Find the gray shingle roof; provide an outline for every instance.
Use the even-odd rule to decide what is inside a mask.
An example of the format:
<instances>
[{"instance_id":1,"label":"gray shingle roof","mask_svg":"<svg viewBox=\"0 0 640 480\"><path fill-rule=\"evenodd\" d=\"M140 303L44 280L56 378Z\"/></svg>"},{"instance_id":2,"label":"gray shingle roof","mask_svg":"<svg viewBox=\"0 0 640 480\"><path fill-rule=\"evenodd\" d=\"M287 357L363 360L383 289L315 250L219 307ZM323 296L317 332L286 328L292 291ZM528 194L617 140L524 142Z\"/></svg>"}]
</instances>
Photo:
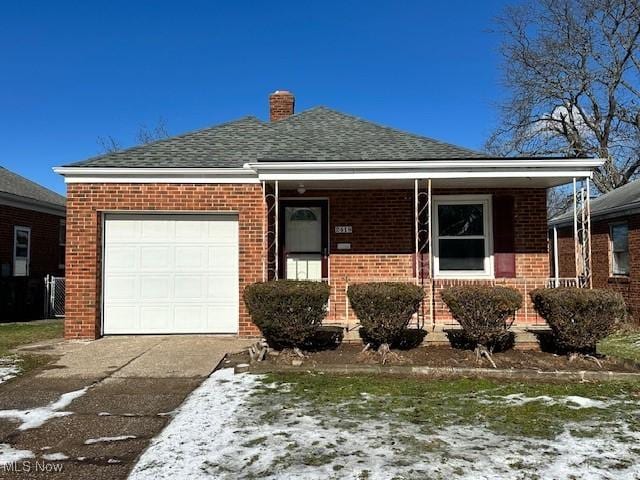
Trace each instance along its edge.
<instances>
[{"instance_id":1,"label":"gray shingle roof","mask_svg":"<svg viewBox=\"0 0 640 480\"><path fill-rule=\"evenodd\" d=\"M640 180L636 180L616 189L591 200L590 205L592 218L612 214L618 212L622 215L633 212L632 210L640 208ZM551 219L549 223L553 225L564 224L569 222L573 222L573 206L569 211Z\"/></svg>"},{"instance_id":2,"label":"gray shingle roof","mask_svg":"<svg viewBox=\"0 0 640 480\"><path fill-rule=\"evenodd\" d=\"M4 193L59 206L65 206L66 201L65 197L54 192L28 179L6 169L0 166L0 193Z\"/></svg>"},{"instance_id":3,"label":"gray shingle roof","mask_svg":"<svg viewBox=\"0 0 640 480\"><path fill-rule=\"evenodd\" d=\"M95 157L65 166L102 167L178 167L187 168L210 167L241 167L245 162L264 161L416 160L466 158L487 158L486 154L416 135L389 128L323 107L317 107L277 122L265 123L254 117L248 117L216 126L117 152Z\"/></svg>"}]
</instances>

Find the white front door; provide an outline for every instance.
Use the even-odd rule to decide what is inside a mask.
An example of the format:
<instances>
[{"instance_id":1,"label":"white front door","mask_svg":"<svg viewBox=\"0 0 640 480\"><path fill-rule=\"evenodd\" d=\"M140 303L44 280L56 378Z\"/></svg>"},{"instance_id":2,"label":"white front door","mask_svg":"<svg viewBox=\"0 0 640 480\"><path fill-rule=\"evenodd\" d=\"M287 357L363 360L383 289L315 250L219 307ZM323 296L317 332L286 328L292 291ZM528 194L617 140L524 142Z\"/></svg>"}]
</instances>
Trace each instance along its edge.
<instances>
[{"instance_id":1,"label":"white front door","mask_svg":"<svg viewBox=\"0 0 640 480\"><path fill-rule=\"evenodd\" d=\"M236 215L107 214L104 225L103 290L103 334L226 333L238 333L239 273L238 221Z\"/></svg>"},{"instance_id":2,"label":"white front door","mask_svg":"<svg viewBox=\"0 0 640 480\"><path fill-rule=\"evenodd\" d=\"M30 227L16 226L14 228L14 239L13 262L13 276L29 276L30 249L31 231Z\"/></svg>"}]
</instances>

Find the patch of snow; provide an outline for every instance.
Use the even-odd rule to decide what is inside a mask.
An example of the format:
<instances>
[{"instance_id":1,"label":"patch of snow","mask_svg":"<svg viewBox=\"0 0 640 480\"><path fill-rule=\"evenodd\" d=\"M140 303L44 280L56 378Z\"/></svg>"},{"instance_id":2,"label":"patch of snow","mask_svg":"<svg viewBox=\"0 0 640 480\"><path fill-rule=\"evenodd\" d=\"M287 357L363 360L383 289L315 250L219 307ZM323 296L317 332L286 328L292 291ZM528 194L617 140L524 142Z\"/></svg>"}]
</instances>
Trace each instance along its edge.
<instances>
[{"instance_id":1,"label":"patch of snow","mask_svg":"<svg viewBox=\"0 0 640 480\"><path fill-rule=\"evenodd\" d=\"M111 413L107 412L100 412L99 411L98 416L111 416Z\"/></svg>"},{"instance_id":2,"label":"patch of snow","mask_svg":"<svg viewBox=\"0 0 640 480\"><path fill-rule=\"evenodd\" d=\"M111 458L107 460L108 465L109 464L117 464L122 462L121 460L117 459L116 459Z\"/></svg>"},{"instance_id":3,"label":"patch of snow","mask_svg":"<svg viewBox=\"0 0 640 480\"><path fill-rule=\"evenodd\" d=\"M23 430L38 428L51 419L71 415L73 412L60 411L69 405L74 400L85 394L89 387L85 387L82 389L65 393L57 400L44 407L37 407L32 409L20 410L13 409L9 410L0 410L0 418L4 418L16 420L22 422L18 429Z\"/></svg>"},{"instance_id":4,"label":"patch of snow","mask_svg":"<svg viewBox=\"0 0 640 480\"><path fill-rule=\"evenodd\" d=\"M99 443L107 442L122 441L130 439L134 439L138 437L131 435L120 435L122 436L102 437L87 439L83 444L89 445Z\"/></svg>"},{"instance_id":5,"label":"patch of snow","mask_svg":"<svg viewBox=\"0 0 640 480\"><path fill-rule=\"evenodd\" d=\"M20 370L18 365L19 359L12 357L4 357L0 359L0 384L5 382L19 374Z\"/></svg>"},{"instance_id":6,"label":"patch of snow","mask_svg":"<svg viewBox=\"0 0 640 480\"><path fill-rule=\"evenodd\" d=\"M42 457L44 460L51 461L60 461L69 459L69 457L63 453L59 452L57 453L47 454Z\"/></svg>"},{"instance_id":7,"label":"patch of snow","mask_svg":"<svg viewBox=\"0 0 640 480\"><path fill-rule=\"evenodd\" d=\"M640 478L640 467L634 448L640 441L640 433L623 422L602 430L594 429L593 436L578 436L571 433L574 426L584 429L584 424L566 426L566 430L554 439L501 435L479 425L452 425L432 430L427 426L398 420L389 414L373 419L335 415L303 403L283 408L269 396L254 395L259 389L265 392L262 377L248 374L234 375L232 369L218 370L189 396L179 408L173 420L151 443L131 472L130 480L173 479L178 471L183 478L260 479L354 479L385 480L391 478L446 478L450 479L551 478L611 479L622 480ZM526 403L530 401L559 402L579 408L600 408L600 401L581 397L531 397L517 396L492 397L499 401ZM256 398L263 403L264 409L255 410ZM376 397L362 395L358 402Z\"/></svg>"},{"instance_id":8,"label":"patch of snow","mask_svg":"<svg viewBox=\"0 0 640 480\"><path fill-rule=\"evenodd\" d=\"M0 465L5 465L24 460L29 458L33 458L34 454L28 450L22 450L16 449L10 445L5 443L0 443Z\"/></svg>"},{"instance_id":9,"label":"patch of snow","mask_svg":"<svg viewBox=\"0 0 640 480\"><path fill-rule=\"evenodd\" d=\"M548 406L557 405L563 405L573 409L592 408L605 409L619 401L614 399L605 401L578 396L563 396L553 397L545 395L530 397L520 393L503 396L493 396L479 399L478 401L485 404L492 403L499 403L510 406L519 406L534 402L539 402Z\"/></svg>"},{"instance_id":10,"label":"patch of snow","mask_svg":"<svg viewBox=\"0 0 640 480\"><path fill-rule=\"evenodd\" d=\"M43 447L39 450L44 451L49 450L53 448L50 446L45 446Z\"/></svg>"}]
</instances>

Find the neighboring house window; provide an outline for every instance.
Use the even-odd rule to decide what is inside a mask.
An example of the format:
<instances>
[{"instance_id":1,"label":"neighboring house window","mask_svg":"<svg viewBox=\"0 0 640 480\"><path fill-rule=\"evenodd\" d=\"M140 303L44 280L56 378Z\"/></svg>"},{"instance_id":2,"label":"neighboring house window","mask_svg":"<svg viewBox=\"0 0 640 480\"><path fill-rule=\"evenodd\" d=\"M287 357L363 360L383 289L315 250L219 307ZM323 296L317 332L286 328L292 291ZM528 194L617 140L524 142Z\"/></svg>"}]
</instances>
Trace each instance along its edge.
<instances>
[{"instance_id":1,"label":"neighboring house window","mask_svg":"<svg viewBox=\"0 0 640 480\"><path fill-rule=\"evenodd\" d=\"M65 257L66 235L66 219L60 219L59 226L59 262L58 269L65 269Z\"/></svg>"},{"instance_id":2,"label":"neighboring house window","mask_svg":"<svg viewBox=\"0 0 640 480\"><path fill-rule=\"evenodd\" d=\"M14 228L14 239L13 262L13 276L29 276L30 247L30 243L31 231L30 227L16 226Z\"/></svg>"},{"instance_id":3,"label":"neighboring house window","mask_svg":"<svg viewBox=\"0 0 640 480\"><path fill-rule=\"evenodd\" d=\"M628 227L627 223L616 223L610 225L611 264L611 270L613 275L617 275L624 276L629 275L629 259L628 236Z\"/></svg>"},{"instance_id":4,"label":"neighboring house window","mask_svg":"<svg viewBox=\"0 0 640 480\"><path fill-rule=\"evenodd\" d=\"M457 196L435 196L432 222L433 236L434 266L434 275L441 277L491 277L493 273L493 262L491 256L491 197L487 195L461 195Z\"/></svg>"}]
</instances>

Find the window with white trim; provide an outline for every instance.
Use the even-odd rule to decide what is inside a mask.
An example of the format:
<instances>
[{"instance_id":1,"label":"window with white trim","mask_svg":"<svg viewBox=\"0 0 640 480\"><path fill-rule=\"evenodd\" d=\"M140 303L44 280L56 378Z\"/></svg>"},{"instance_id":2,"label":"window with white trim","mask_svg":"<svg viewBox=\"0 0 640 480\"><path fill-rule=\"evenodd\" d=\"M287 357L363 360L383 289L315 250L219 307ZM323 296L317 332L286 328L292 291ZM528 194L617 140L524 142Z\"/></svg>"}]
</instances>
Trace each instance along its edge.
<instances>
[{"instance_id":1,"label":"window with white trim","mask_svg":"<svg viewBox=\"0 0 640 480\"><path fill-rule=\"evenodd\" d=\"M610 237L611 259L611 273L615 276L629 276L629 259L628 236L628 225L625 221L620 223L615 223L610 225Z\"/></svg>"},{"instance_id":2,"label":"window with white trim","mask_svg":"<svg viewBox=\"0 0 640 480\"><path fill-rule=\"evenodd\" d=\"M66 219L60 219L59 224L59 230L58 234L59 238L58 255L59 262L58 267L61 270L65 269L65 259L66 237Z\"/></svg>"},{"instance_id":3,"label":"window with white trim","mask_svg":"<svg viewBox=\"0 0 640 480\"><path fill-rule=\"evenodd\" d=\"M432 228L433 229L434 275L440 277L491 277L493 274L491 226L491 197L487 195L434 196Z\"/></svg>"},{"instance_id":4,"label":"window with white trim","mask_svg":"<svg viewBox=\"0 0 640 480\"><path fill-rule=\"evenodd\" d=\"M13 260L13 276L19 277L24 276L29 276L30 251L31 241L31 231L30 227L18 226L14 226L14 237Z\"/></svg>"}]
</instances>

